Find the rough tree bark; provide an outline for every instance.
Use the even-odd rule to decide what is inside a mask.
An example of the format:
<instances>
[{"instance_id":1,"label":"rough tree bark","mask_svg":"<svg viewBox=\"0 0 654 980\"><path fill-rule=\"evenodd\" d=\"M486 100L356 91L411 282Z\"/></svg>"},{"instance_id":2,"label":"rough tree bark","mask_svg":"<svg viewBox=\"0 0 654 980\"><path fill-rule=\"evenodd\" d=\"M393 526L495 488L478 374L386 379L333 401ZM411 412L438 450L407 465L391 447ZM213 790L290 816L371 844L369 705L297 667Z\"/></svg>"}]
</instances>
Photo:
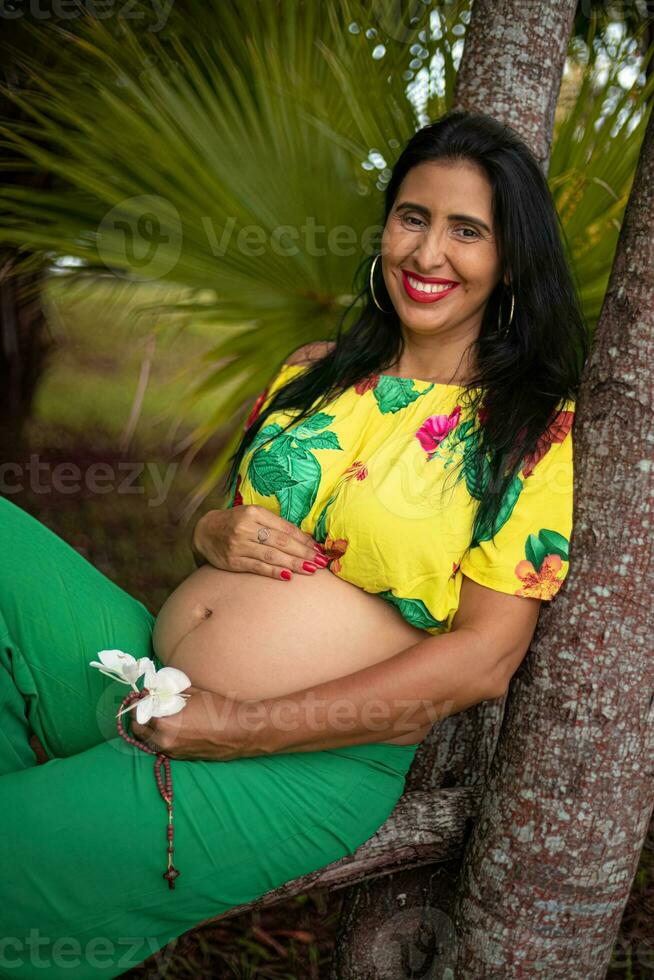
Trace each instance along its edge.
<instances>
[{"instance_id":1,"label":"rough tree bark","mask_svg":"<svg viewBox=\"0 0 654 980\"><path fill-rule=\"evenodd\" d=\"M454 107L490 113L514 127L534 150L544 169L549 159L555 111L576 4L573 0L564 0L553 5L525 4L517 0L475 0L456 84ZM455 955L450 919L457 865L455 861L399 872L359 884L345 892L339 925L339 941L333 957L331 980L397 980L414 975L434 977L442 975ZM481 705L436 724L418 752L407 781L407 791L432 789L436 791L445 786L480 786L485 778L501 724L503 703Z\"/></svg>"},{"instance_id":2,"label":"rough tree bark","mask_svg":"<svg viewBox=\"0 0 654 980\"><path fill-rule=\"evenodd\" d=\"M575 508L569 577L558 601L542 613L529 656L512 680L503 727L465 860L454 911L461 977L512 977L530 975L538 962L538 974L552 980L598 980L605 977L654 806L654 659L652 655L652 594L654 583L650 529L652 498L654 308L654 117L651 112L593 347L585 369L575 425Z\"/></svg>"},{"instance_id":3,"label":"rough tree bark","mask_svg":"<svg viewBox=\"0 0 654 980\"><path fill-rule=\"evenodd\" d=\"M455 107L492 114L516 129L533 150L543 169L547 173L551 146L555 112L576 5L575 0L558 0L554 3L525 3L520 0L475 0L470 24L466 32L463 54L457 77Z\"/></svg>"}]
</instances>

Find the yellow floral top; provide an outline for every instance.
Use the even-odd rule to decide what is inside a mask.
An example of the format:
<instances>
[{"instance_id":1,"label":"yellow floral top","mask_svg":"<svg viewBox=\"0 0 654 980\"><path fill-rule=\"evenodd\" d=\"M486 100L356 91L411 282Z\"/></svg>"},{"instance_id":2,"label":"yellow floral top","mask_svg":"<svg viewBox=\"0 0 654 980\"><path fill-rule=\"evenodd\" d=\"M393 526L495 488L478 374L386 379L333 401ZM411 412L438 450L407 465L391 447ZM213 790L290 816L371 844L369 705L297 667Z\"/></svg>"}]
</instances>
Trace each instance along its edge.
<instances>
[{"instance_id":1,"label":"yellow floral top","mask_svg":"<svg viewBox=\"0 0 654 980\"><path fill-rule=\"evenodd\" d=\"M493 540L479 540L468 552L476 504L473 480L449 478L465 447L465 434L472 425L459 401L462 389L458 386L376 374L340 393L326 406L283 434L277 435L298 410L276 412L269 416L241 461L228 505L255 504L268 508L315 537L326 548L332 573L394 605L409 623L430 633L448 632L458 606L463 574L484 586L512 595L552 600L567 575L569 540L572 528L573 488L572 426L576 402L569 400L509 488ZM307 366L284 364L257 400L244 426L250 426L281 385Z\"/></svg>"}]
</instances>

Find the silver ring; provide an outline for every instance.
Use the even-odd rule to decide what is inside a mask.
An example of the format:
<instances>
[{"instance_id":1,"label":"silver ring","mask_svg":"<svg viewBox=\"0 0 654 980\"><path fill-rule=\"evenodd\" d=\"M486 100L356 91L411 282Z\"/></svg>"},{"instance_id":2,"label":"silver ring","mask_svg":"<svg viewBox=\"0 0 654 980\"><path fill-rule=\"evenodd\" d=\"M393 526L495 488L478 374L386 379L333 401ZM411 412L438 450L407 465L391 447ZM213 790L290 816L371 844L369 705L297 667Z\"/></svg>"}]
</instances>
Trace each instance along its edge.
<instances>
[{"instance_id":1,"label":"silver ring","mask_svg":"<svg viewBox=\"0 0 654 980\"><path fill-rule=\"evenodd\" d=\"M258 530L257 535L258 541L263 544L269 538L270 534L269 529L262 527Z\"/></svg>"}]
</instances>

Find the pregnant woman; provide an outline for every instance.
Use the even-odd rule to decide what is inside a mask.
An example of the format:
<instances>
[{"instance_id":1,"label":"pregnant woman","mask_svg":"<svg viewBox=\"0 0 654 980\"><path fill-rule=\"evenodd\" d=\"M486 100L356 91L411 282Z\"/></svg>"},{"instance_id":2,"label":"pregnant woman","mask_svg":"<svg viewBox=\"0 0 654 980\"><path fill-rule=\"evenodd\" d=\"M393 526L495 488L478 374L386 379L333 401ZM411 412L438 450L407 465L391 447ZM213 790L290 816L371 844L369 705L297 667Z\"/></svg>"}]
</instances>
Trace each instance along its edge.
<instances>
[{"instance_id":1,"label":"pregnant woman","mask_svg":"<svg viewBox=\"0 0 654 980\"><path fill-rule=\"evenodd\" d=\"M116 977L197 924L351 853L383 824L399 799L416 748L437 719L503 693L530 644L541 602L553 599L567 575L572 524L572 422L587 340L547 182L529 150L514 132L486 116L454 111L417 132L402 151L387 189L380 254L366 264L354 323L334 339L305 346L286 359L251 409L228 479L227 507L206 511L195 527L192 544L198 568L177 587L155 617L36 520L8 501L0 498L0 842L0 977ZM182 875L172 891L162 879L165 809L152 776L153 757L116 736L115 715L127 688L87 666L100 650L116 648L184 671L193 682L183 711L141 726L128 714L132 735L170 757L175 797L175 858ZM38 767L28 738L35 731L49 759Z\"/></svg>"}]
</instances>

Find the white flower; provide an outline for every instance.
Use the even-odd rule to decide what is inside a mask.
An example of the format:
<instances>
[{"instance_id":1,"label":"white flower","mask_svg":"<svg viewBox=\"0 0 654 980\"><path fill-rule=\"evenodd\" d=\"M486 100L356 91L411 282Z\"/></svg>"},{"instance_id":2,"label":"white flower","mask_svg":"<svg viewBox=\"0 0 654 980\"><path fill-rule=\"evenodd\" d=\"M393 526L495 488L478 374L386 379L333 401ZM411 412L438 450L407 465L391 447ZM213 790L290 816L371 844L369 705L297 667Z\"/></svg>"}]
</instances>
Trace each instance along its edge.
<instances>
[{"instance_id":1,"label":"white flower","mask_svg":"<svg viewBox=\"0 0 654 980\"><path fill-rule=\"evenodd\" d=\"M144 687L148 689L148 694L120 712L129 710L136 705L136 719L139 724L144 725L153 717L159 717L168 716L176 713L185 707L185 701L190 696L179 693L192 684L189 678L183 671L173 667L164 667L157 671L149 659L145 666Z\"/></svg>"},{"instance_id":2,"label":"white flower","mask_svg":"<svg viewBox=\"0 0 654 980\"><path fill-rule=\"evenodd\" d=\"M150 665L154 670L154 664L147 656L136 660L132 655L119 650L99 650L98 655L101 662L95 661L90 662L89 666L96 667L104 674L114 679L131 685L134 690L138 691L135 682L146 670Z\"/></svg>"},{"instance_id":3,"label":"white flower","mask_svg":"<svg viewBox=\"0 0 654 980\"><path fill-rule=\"evenodd\" d=\"M147 695L118 712L117 717L136 706L136 717L139 724L145 724L153 717L161 717L175 714L185 706L185 700L190 696L179 693L192 684L189 677L179 669L171 667L164 667L157 671L151 658L143 657L137 660L132 655L119 650L104 650L97 652L101 662L93 661L88 665L98 668L104 675L131 685L134 691L139 691L135 681L144 674L143 687L149 689Z\"/></svg>"}]
</instances>

